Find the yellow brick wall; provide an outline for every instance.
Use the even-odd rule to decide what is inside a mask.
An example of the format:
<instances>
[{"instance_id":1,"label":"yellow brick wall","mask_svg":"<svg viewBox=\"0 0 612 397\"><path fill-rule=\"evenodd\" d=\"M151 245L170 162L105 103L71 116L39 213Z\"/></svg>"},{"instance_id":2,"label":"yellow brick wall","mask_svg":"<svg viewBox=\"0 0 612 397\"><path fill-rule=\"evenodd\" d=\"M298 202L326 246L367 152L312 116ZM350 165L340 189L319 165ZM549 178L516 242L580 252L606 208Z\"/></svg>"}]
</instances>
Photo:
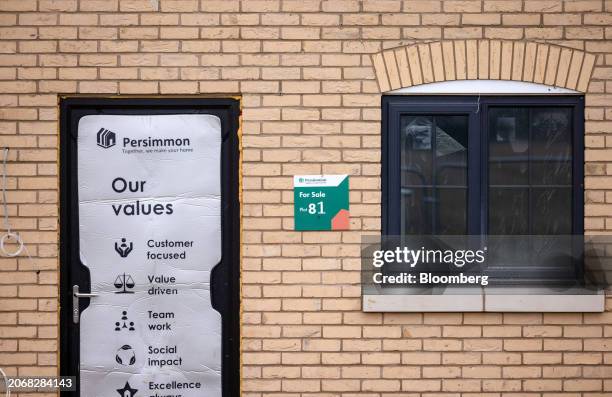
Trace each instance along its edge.
<instances>
[{"instance_id":1,"label":"yellow brick wall","mask_svg":"<svg viewBox=\"0 0 612 397\"><path fill-rule=\"evenodd\" d=\"M365 314L360 312L359 259L360 235L380 231L380 78L371 62L387 62L383 50L405 48L408 55L423 43L448 42L466 44L466 60L478 63L477 69L464 68L465 78L483 78L487 58L469 58L468 49L493 51L499 43L502 58L505 39L515 47L531 42L572 49L592 57L594 65L586 98L586 229L595 232L612 232L612 0L326 0L0 0L0 146L12 147L8 169L8 200L12 226L24 236L31 257L0 260L0 366L12 375L55 375L58 366L57 153L58 94L176 95L222 93L243 95L243 137L242 384L244 397L537 396L597 396L612 395L612 299L608 299L606 314L421 313L399 314ZM351 173L351 232L293 232L292 174ZM389 85L405 85L401 67ZM419 78L438 78L440 72L434 69ZM548 81L545 63L539 76Z\"/></svg>"}]
</instances>

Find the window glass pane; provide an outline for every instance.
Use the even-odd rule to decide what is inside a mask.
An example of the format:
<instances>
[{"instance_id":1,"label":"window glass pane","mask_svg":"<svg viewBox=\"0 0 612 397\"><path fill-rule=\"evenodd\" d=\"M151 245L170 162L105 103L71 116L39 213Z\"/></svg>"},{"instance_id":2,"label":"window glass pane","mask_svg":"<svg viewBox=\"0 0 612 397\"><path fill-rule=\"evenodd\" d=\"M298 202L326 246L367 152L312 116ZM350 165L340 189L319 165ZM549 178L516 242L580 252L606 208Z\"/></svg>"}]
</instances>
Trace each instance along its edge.
<instances>
[{"instance_id":1,"label":"window glass pane","mask_svg":"<svg viewBox=\"0 0 612 397\"><path fill-rule=\"evenodd\" d=\"M439 188L437 191L437 197L439 216L436 220L438 222L435 226L436 234L445 235L466 234L467 216L467 211L464 210L467 208L467 188Z\"/></svg>"},{"instance_id":2,"label":"window glass pane","mask_svg":"<svg viewBox=\"0 0 612 397\"><path fill-rule=\"evenodd\" d=\"M528 198L529 192L527 188L489 187L489 234L528 234L529 203Z\"/></svg>"},{"instance_id":3,"label":"window glass pane","mask_svg":"<svg viewBox=\"0 0 612 397\"><path fill-rule=\"evenodd\" d=\"M441 185L466 186L467 180L467 157L468 135L468 116L435 116L436 128L436 155L435 164L436 184Z\"/></svg>"},{"instance_id":4,"label":"window glass pane","mask_svg":"<svg viewBox=\"0 0 612 397\"><path fill-rule=\"evenodd\" d=\"M522 185L528 183L529 129L527 108L504 108L499 107L489 109L489 184L494 185Z\"/></svg>"},{"instance_id":5,"label":"window glass pane","mask_svg":"<svg viewBox=\"0 0 612 397\"><path fill-rule=\"evenodd\" d=\"M572 228L571 218L572 202L572 189L568 187L566 188L538 188L533 188L531 197L532 219L533 228L532 235L540 234L544 235L559 234L571 234Z\"/></svg>"},{"instance_id":6,"label":"window glass pane","mask_svg":"<svg viewBox=\"0 0 612 397\"><path fill-rule=\"evenodd\" d=\"M534 108L531 121L532 133L530 159L532 168L531 175L532 185L557 185L562 184L567 185L571 184L572 171L571 128L571 114L568 108Z\"/></svg>"},{"instance_id":7,"label":"window glass pane","mask_svg":"<svg viewBox=\"0 0 612 397\"><path fill-rule=\"evenodd\" d=\"M488 228L489 234L570 234L572 230L572 207L571 203L572 175L572 131L571 108L529 107L490 107L489 112L489 180L489 190Z\"/></svg>"},{"instance_id":8,"label":"window glass pane","mask_svg":"<svg viewBox=\"0 0 612 397\"><path fill-rule=\"evenodd\" d=\"M467 161L468 115L403 115L400 122L401 130L401 183L402 233L409 234L465 234L467 229Z\"/></svg>"},{"instance_id":9,"label":"window glass pane","mask_svg":"<svg viewBox=\"0 0 612 397\"><path fill-rule=\"evenodd\" d=\"M401 203L402 219L401 217L402 234L428 234L432 232L432 199L431 188L423 187L418 187L402 186L401 191Z\"/></svg>"},{"instance_id":10,"label":"window glass pane","mask_svg":"<svg viewBox=\"0 0 612 397\"><path fill-rule=\"evenodd\" d=\"M432 170L432 147L433 141L432 137L433 121L433 117L429 116L401 116L401 134L402 154L401 152L402 175L403 185L415 185L422 186L431 184Z\"/></svg>"}]
</instances>

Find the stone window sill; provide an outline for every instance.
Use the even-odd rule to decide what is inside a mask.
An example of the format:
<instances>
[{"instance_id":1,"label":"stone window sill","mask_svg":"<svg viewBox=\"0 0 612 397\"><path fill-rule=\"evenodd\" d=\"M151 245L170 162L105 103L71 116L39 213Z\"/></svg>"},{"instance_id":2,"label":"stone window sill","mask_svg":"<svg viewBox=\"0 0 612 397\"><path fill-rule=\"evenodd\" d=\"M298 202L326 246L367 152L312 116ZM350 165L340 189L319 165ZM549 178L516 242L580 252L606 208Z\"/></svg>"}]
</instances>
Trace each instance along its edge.
<instances>
[{"instance_id":1,"label":"stone window sill","mask_svg":"<svg viewBox=\"0 0 612 397\"><path fill-rule=\"evenodd\" d=\"M364 294L362 298L362 307L364 312L603 312L605 308L605 294L577 289L566 291L562 293L544 288L527 288L519 289L488 288L484 291L477 288L469 290L449 290L442 294L424 294L422 290L411 293L405 293L394 295L384 295Z\"/></svg>"}]
</instances>

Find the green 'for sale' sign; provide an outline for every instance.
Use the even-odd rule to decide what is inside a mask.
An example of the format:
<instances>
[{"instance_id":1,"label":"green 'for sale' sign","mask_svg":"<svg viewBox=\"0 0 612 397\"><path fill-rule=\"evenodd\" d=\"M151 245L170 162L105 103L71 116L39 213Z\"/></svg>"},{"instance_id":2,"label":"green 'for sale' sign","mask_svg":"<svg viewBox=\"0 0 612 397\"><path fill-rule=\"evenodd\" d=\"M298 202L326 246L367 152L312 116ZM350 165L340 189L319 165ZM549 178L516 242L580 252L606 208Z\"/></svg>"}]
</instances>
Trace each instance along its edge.
<instances>
[{"instance_id":1,"label":"green 'for sale' sign","mask_svg":"<svg viewBox=\"0 0 612 397\"><path fill-rule=\"evenodd\" d=\"M294 230L349 230L349 175L295 175L294 180Z\"/></svg>"}]
</instances>

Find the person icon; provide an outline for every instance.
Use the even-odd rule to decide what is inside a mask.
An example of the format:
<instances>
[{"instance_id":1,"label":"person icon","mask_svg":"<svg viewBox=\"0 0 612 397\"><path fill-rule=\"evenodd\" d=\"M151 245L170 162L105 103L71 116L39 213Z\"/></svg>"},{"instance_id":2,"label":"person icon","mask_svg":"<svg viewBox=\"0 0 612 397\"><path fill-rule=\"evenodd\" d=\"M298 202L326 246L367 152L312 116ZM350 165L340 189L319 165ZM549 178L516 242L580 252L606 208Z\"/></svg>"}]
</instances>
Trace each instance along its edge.
<instances>
[{"instance_id":1,"label":"person icon","mask_svg":"<svg viewBox=\"0 0 612 397\"><path fill-rule=\"evenodd\" d=\"M119 257L125 258L130 254L133 249L133 244L131 241L128 246L128 244L126 240L126 238L121 238L121 243L115 242L115 251L121 256Z\"/></svg>"},{"instance_id":2,"label":"person icon","mask_svg":"<svg viewBox=\"0 0 612 397\"><path fill-rule=\"evenodd\" d=\"M123 331L121 330L135 331L134 322L132 321L128 321L127 311L123 310L121 314L121 321L115 322L115 331Z\"/></svg>"}]
</instances>

